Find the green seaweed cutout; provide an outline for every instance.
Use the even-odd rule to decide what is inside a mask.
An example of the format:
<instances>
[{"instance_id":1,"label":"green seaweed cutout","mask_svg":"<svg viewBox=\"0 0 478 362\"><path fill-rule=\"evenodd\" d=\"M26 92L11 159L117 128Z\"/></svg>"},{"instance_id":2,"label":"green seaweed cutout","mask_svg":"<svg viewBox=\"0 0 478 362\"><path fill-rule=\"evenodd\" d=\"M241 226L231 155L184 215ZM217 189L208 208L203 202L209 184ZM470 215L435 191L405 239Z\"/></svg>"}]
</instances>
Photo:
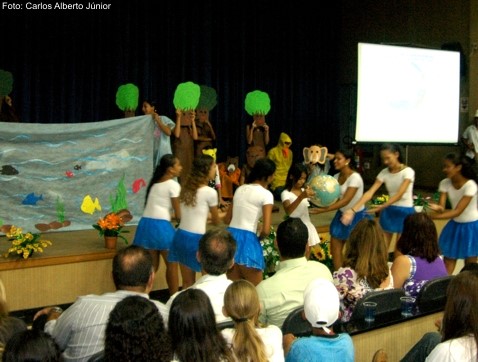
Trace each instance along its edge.
<instances>
[{"instance_id":1,"label":"green seaweed cutout","mask_svg":"<svg viewBox=\"0 0 478 362\"><path fill-rule=\"evenodd\" d=\"M129 83L120 86L117 91L116 96L116 103L119 108L123 111L135 111L138 106L139 94L139 90L137 86L131 83Z\"/></svg>"},{"instance_id":2,"label":"green seaweed cutout","mask_svg":"<svg viewBox=\"0 0 478 362\"><path fill-rule=\"evenodd\" d=\"M127 198L127 192L126 187L124 182L125 176L124 174L123 176L118 183L116 190L116 194L114 198L110 195L110 199L111 209L112 212L117 212L123 209L128 209Z\"/></svg>"},{"instance_id":3,"label":"green seaweed cutout","mask_svg":"<svg viewBox=\"0 0 478 362\"><path fill-rule=\"evenodd\" d=\"M254 115L267 115L271 108L270 100L269 95L265 92L258 90L250 92L246 95L245 102L245 109L249 115L253 116Z\"/></svg>"},{"instance_id":4,"label":"green seaweed cutout","mask_svg":"<svg viewBox=\"0 0 478 362\"><path fill-rule=\"evenodd\" d=\"M177 87L174 96L173 103L176 109L185 111L192 110L196 109L199 103L200 95L200 86L192 82L186 82L184 83L180 83Z\"/></svg>"},{"instance_id":5,"label":"green seaweed cutout","mask_svg":"<svg viewBox=\"0 0 478 362\"><path fill-rule=\"evenodd\" d=\"M199 103L197 107L199 109L206 109L210 112L217 104L217 94L215 90L211 87L205 85L201 85L200 88L200 94Z\"/></svg>"},{"instance_id":6,"label":"green seaweed cutout","mask_svg":"<svg viewBox=\"0 0 478 362\"><path fill-rule=\"evenodd\" d=\"M63 223L65 220L65 209L63 200L58 196L57 195L56 204L56 210L57 218L60 223Z\"/></svg>"},{"instance_id":7,"label":"green seaweed cutout","mask_svg":"<svg viewBox=\"0 0 478 362\"><path fill-rule=\"evenodd\" d=\"M13 82L13 77L12 73L7 71L3 70L0 69L0 97L3 97L8 95L12 92Z\"/></svg>"},{"instance_id":8,"label":"green seaweed cutout","mask_svg":"<svg viewBox=\"0 0 478 362\"><path fill-rule=\"evenodd\" d=\"M0 218L0 228L3 224L3 219Z\"/></svg>"}]
</instances>

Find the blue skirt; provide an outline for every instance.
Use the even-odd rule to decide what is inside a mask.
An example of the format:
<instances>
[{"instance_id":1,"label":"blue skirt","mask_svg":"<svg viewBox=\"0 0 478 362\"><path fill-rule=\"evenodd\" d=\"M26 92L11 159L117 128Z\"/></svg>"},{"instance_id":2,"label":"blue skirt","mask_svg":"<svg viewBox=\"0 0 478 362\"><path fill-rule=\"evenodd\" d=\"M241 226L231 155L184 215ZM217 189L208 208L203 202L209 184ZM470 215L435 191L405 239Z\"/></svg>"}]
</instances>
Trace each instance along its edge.
<instances>
[{"instance_id":1,"label":"blue skirt","mask_svg":"<svg viewBox=\"0 0 478 362\"><path fill-rule=\"evenodd\" d=\"M407 216L411 214L416 213L414 207L408 207L394 206L392 205L381 210L380 213L379 223L383 231L391 233L402 233L404 221Z\"/></svg>"},{"instance_id":2,"label":"blue skirt","mask_svg":"<svg viewBox=\"0 0 478 362\"><path fill-rule=\"evenodd\" d=\"M439 244L442 254L446 257L452 259L461 259L478 256L478 221L460 223L453 220L450 220L445 226L442 231L439 238Z\"/></svg>"},{"instance_id":3,"label":"blue skirt","mask_svg":"<svg viewBox=\"0 0 478 362\"><path fill-rule=\"evenodd\" d=\"M227 227L228 230L236 241L236 251L234 259L235 263L239 265L243 265L247 267L257 269L264 270L265 264L262 247L258 238L255 233L241 229L231 227Z\"/></svg>"},{"instance_id":4,"label":"blue skirt","mask_svg":"<svg viewBox=\"0 0 478 362\"><path fill-rule=\"evenodd\" d=\"M178 262L188 267L196 272L201 272L201 266L196 257L197 252L199 247L199 241L203 235L189 232L181 229L177 229L175 234L173 240L168 256L168 261L173 262Z\"/></svg>"},{"instance_id":5,"label":"blue skirt","mask_svg":"<svg viewBox=\"0 0 478 362\"><path fill-rule=\"evenodd\" d=\"M170 221L162 219L157 219L145 217L142 217L138 224L133 242L134 245L142 246L147 249L160 250L169 250L171 246L175 234L175 230Z\"/></svg>"},{"instance_id":6,"label":"blue skirt","mask_svg":"<svg viewBox=\"0 0 478 362\"><path fill-rule=\"evenodd\" d=\"M352 223L349 225L345 225L341 222L341 218L344 213L340 210L337 211L330 225L330 234L333 238L341 240L347 240L351 232L357 223L361 220L365 218L371 219L373 217L365 212L365 209L356 213L355 214Z\"/></svg>"}]
</instances>

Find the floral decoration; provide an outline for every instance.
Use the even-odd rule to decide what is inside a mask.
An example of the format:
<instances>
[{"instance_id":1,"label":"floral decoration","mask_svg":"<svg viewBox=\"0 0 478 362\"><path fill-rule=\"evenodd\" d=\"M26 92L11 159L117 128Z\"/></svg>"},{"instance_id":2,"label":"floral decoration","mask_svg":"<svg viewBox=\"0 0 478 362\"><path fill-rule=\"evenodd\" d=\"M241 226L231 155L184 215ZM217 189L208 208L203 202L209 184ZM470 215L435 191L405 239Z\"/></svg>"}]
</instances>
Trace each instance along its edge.
<instances>
[{"instance_id":1,"label":"floral decoration","mask_svg":"<svg viewBox=\"0 0 478 362\"><path fill-rule=\"evenodd\" d=\"M99 231L99 236L115 236L123 239L126 245L129 241L121 234L130 232L127 230L123 230L125 224L122 217L116 213L109 213L104 217L99 219L97 224L92 225L95 229Z\"/></svg>"},{"instance_id":2,"label":"floral decoration","mask_svg":"<svg viewBox=\"0 0 478 362\"><path fill-rule=\"evenodd\" d=\"M413 202L414 206L422 206L425 208L426 208L430 205L429 204L430 197L428 197L424 198L421 193L419 193L413 196Z\"/></svg>"},{"instance_id":3,"label":"floral decoration","mask_svg":"<svg viewBox=\"0 0 478 362\"><path fill-rule=\"evenodd\" d=\"M322 241L318 244L315 245L310 248L310 255L309 259L312 260L318 261L327 266L333 274L334 270L332 255L330 251L330 235L327 233L321 233L320 236Z\"/></svg>"},{"instance_id":4,"label":"floral decoration","mask_svg":"<svg viewBox=\"0 0 478 362\"><path fill-rule=\"evenodd\" d=\"M260 243L262 247L265 264L265 268L263 272L263 279L267 279L275 273L276 268L279 264L280 260L280 256L278 251L274 243L276 236L275 230L271 225L271 230L268 236L260 240Z\"/></svg>"},{"instance_id":5,"label":"floral decoration","mask_svg":"<svg viewBox=\"0 0 478 362\"><path fill-rule=\"evenodd\" d=\"M53 244L48 240L40 239L41 235L37 233L30 233L32 232L23 233L23 230L19 227L12 225L10 229L6 234L7 238L12 242L12 245L4 255L4 257L8 257L11 254L21 255L25 259L29 258L34 252L43 252L43 249Z\"/></svg>"},{"instance_id":6,"label":"floral decoration","mask_svg":"<svg viewBox=\"0 0 478 362\"><path fill-rule=\"evenodd\" d=\"M374 205L381 205L385 203L389 200L389 195L385 194L380 195L382 196L378 196L372 199L371 204Z\"/></svg>"}]
</instances>

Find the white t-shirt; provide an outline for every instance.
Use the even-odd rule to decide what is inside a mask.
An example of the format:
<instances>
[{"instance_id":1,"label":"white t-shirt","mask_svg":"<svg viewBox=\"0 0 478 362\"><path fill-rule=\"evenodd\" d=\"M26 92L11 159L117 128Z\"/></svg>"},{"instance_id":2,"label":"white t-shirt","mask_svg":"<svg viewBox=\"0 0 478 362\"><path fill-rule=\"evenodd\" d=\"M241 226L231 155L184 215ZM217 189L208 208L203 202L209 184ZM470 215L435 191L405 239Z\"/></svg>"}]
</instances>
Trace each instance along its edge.
<instances>
[{"instance_id":1,"label":"white t-shirt","mask_svg":"<svg viewBox=\"0 0 478 362\"><path fill-rule=\"evenodd\" d=\"M181 187L179 183L172 179L162 182L156 183L151 187L143 214L144 217L166 220L170 221L171 219L172 207L171 198L175 198L179 197Z\"/></svg>"},{"instance_id":2,"label":"white t-shirt","mask_svg":"<svg viewBox=\"0 0 478 362\"><path fill-rule=\"evenodd\" d=\"M289 216L295 218L300 218L307 227L309 236L308 241L310 247L319 243L320 243L320 238L315 227L310 220L309 209L308 209L310 205L308 200L305 197L300 203ZM292 203L299 197L292 192L285 189L281 194L281 199L283 203L287 200Z\"/></svg>"},{"instance_id":3,"label":"white t-shirt","mask_svg":"<svg viewBox=\"0 0 478 362\"><path fill-rule=\"evenodd\" d=\"M456 208L455 207L464 196L471 196L472 198L467 206L462 213L453 219L454 221L462 223L466 222L470 222L478 220L478 216L477 195L478 187L474 180L469 180L458 190L454 188L450 179L446 178L441 181L439 185L439 192L446 192L450 201L452 208Z\"/></svg>"},{"instance_id":4,"label":"white t-shirt","mask_svg":"<svg viewBox=\"0 0 478 362\"><path fill-rule=\"evenodd\" d=\"M388 192L390 197L393 197L398 191L403 182L407 179L411 180L405 192L400 199L393 204L394 206L409 207L413 207L413 185L414 181L415 173L413 169L409 167L406 167L400 171L396 173L390 173L388 168L383 169L377 176L376 178L380 181L384 183Z\"/></svg>"},{"instance_id":5,"label":"white t-shirt","mask_svg":"<svg viewBox=\"0 0 478 362\"><path fill-rule=\"evenodd\" d=\"M357 190L355 194L348 204L339 209L343 212L346 210L350 209L359 201L363 194L364 186L363 180L359 173L353 172L340 187L341 198L343 198L348 188L356 188ZM334 178L338 180L340 174L338 173L334 175ZM356 212L364 210L364 205L361 209L355 210Z\"/></svg>"},{"instance_id":6,"label":"white t-shirt","mask_svg":"<svg viewBox=\"0 0 478 362\"><path fill-rule=\"evenodd\" d=\"M255 328L261 338L265 346L268 361L273 362L284 362L284 353L282 343L283 336L280 328L274 325L270 325L263 328ZM232 341L235 333L235 329L230 328L222 329L222 333L226 341L230 345L232 345Z\"/></svg>"},{"instance_id":7,"label":"white t-shirt","mask_svg":"<svg viewBox=\"0 0 478 362\"><path fill-rule=\"evenodd\" d=\"M274 198L271 192L258 184L244 184L238 188L234 194L233 201L232 219L229 226L231 227L249 231L256 233L258 222L262 214L262 207L265 205L274 205Z\"/></svg>"},{"instance_id":8,"label":"white t-shirt","mask_svg":"<svg viewBox=\"0 0 478 362\"><path fill-rule=\"evenodd\" d=\"M449 340L438 344L427 357L425 361L428 362L454 362L458 361L463 362L475 362L478 360L477 347L474 337L471 335Z\"/></svg>"},{"instance_id":9,"label":"white t-shirt","mask_svg":"<svg viewBox=\"0 0 478 362\"><path fill-rule=\"evenodd\" d=\"M196 200L196 204L194 207L185 205L184 203L180 202L181 212L181 219L179 227L181 229L193 233L200 234L204 234L206 230L207 219L209 214L210 208L218 205L218 195L215 189L208 186L204 186L197 189Z\"/></svg>"},{"instance_id":10,"label":"white t-shirt","mask_svg":"<svg viewBox=\"0 0 478 362\"><path fill-rule=\"evenodd\" d=\"M475 152L474 152L468 148L465 155L473 159L475 158L475 153L476 152L478 152L478 130L475 125L469 125L465 130L462 136L464 138L468 141L468 142L473 144Z\"/></svg>"}]
</instances>

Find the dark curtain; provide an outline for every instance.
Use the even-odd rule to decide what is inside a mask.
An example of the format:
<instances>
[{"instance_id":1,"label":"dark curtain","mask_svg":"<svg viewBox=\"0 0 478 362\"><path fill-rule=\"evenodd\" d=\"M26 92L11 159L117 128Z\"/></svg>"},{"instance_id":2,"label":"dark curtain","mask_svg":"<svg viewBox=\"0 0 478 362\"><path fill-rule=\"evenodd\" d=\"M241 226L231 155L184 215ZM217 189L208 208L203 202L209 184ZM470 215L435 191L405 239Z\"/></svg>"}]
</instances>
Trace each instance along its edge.
<instances>
[{"instance_id":1,"label":"dark curtain","mask_svg":"<svg viewBox=\"0 0 478 362\"><path fill-rule=\"evenodd\" d=\"M218 92L218 105L211 113L211 120L218 136L218 161L223 160L227 155L245 157L245 125L252 118L244 111L244 98L249 91L259 89L270 94L272 108L266 119L271 129L271 146L276 145L280 132L287 132L293 140L292 150L297 161L302 160L302 148L317 142L326 145L332 152L339 146L338 97L338 44L340 40L340 2L329 2L327 10L316 4L297 2L280 5L275 1L208 1L188 2L167 0L154 2L143 0L123 2L113 1L109 10L46 10L0 11L0 26L6 45L0 55L0 68L12 72L14 79L12 98L23 122L42 123L69 123L99 121L124 117L115 103L116 90L122 84L132 82L140 88L140 104L135 114L141 115L141 100L156 99L160 106L160 113L174 119L173 97L177 84L187 81L209 85Z\"/></svg>"}]
</instances>

